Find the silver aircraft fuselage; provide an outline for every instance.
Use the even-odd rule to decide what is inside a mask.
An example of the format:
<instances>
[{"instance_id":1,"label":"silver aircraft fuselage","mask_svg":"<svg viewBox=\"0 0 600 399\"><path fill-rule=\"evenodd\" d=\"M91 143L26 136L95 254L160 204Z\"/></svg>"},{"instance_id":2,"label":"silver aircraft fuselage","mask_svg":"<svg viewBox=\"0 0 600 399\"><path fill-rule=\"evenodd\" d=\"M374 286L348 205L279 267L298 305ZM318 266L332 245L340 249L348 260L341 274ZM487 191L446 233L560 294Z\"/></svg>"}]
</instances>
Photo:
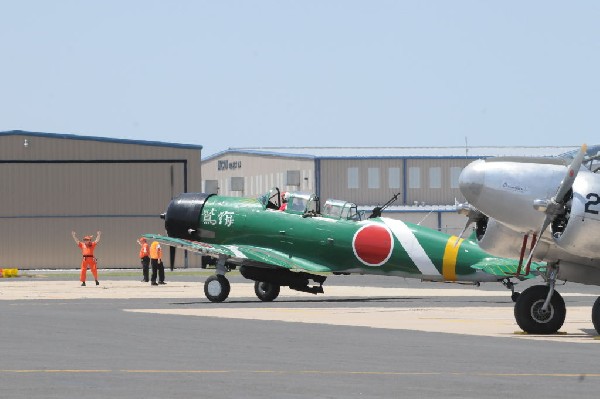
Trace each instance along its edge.
<instances>
[{"instance_id":1,"label":"silver aircraft fuselage","mask_svg":"<svg viewBox=\"0 0 600 399\"><path fill-rule=\"evenodd\" d=\"M534 201L539 200L547 200L555 196L567 170L566 162L560 159L530 158L499 158L473 161L462 172L459 179L459 186L467 201L481 212L489 217L491 226L500 225L494 238L500 244L502 240L519 241L521 236L537 234L545 218L544 212L534 208ZM567 202L566 226L560 231L555 231L553 225L548 228L541 238L540 248L535 252L535 259L551 262L560 262L562 277L568 276L569 280L593 284L600 283L600 241L600 176L581 166L572 187L572 197ZM493 248L485 247L487 251L496 255ZM511 256L505 251L500 251L503 256ZM520 253L513 253L512 258L518 258Z\"/></svg>"}]
</instances>

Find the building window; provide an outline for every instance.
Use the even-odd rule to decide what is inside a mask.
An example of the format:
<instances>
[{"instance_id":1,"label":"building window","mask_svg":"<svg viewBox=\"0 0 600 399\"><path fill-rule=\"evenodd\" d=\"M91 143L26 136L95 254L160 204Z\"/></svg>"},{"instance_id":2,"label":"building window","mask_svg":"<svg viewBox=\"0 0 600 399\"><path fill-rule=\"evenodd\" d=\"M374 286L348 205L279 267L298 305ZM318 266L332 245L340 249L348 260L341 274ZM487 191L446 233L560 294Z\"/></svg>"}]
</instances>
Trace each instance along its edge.
<instances>
[{"instance_id":1,"label":"building window","mask_svg":"<svg viewBox=\"0 0 600 399\"><path fill-rule=\"evenodd\" d=\"M300 186L300 170L288 170L286 174L286 184L284 185L291 186Z\"/></svg>"},{"instance_id":2,"label":"building window","mask_svg":"<svg viewBox=\"0 0 600 399\"><path fill-rule=\"evenodd\" d=\"M347 187L350 189L354 189L359 188L359 171L357 167L351 167L347 169L347 178L348 182Z\"/></svg>"},{"instance_id":3,"label":"building window","mask_svg":"<svg viewBox=\"0 0 600 399\"><path fill-rule=\"evenodd\" d=\"M454 189L459 188L459 177L462 170L462 168L460 167L451 167L450 170L450 179L451 179L450 183L450 187Z\"/></svg>"},{"instance_id":4,"label":"building window","mask_svg":"<svg viewBox=\"0 0 600 399\"><path fill-rule=\"evenodd\" d=\"M244 191L244 177L231 177L231 191Z\"/></svg>"},{"instance_id":5,"label":"building window","mask_svg":"<svg viewBox=\"0 0 600 399\"><path fill-rule=\"evenodd\" d=\"M421 184L420 169L419 167L410 167L409 170L409 188L414 189L416 189L421 188Z\"/></svg>"},{"instance_id":6,"label":"building window","mask_svg":"<svg viewBox=\"0 0 600 399\"><path fill-rule=\"evenodd\" d=\"M371 189L379 189L380 187L380 179L379 168L368 168L368 188Z\"/></svg>"},{"instance_id":7,"label":"building window","mask_svg":"<svg viewBox=\"0 0 600 399\"><path fill-rule=\"evenodd\" d=\"M388 168L388 187L392 189L399 189L400 187L400 168L394 168L396 167L392 168Z\"/></svg>"},{"instance_id":8,"label":"building window","mask_svg":"<svg viewBox=\"0 0 600 399\"><path fill-rule=\"evenodd\" d=\"M441 168L439 167L432 167L430 168L429 169L429 187L432 188L441 188Z\"/></svg>"}]
</instances>

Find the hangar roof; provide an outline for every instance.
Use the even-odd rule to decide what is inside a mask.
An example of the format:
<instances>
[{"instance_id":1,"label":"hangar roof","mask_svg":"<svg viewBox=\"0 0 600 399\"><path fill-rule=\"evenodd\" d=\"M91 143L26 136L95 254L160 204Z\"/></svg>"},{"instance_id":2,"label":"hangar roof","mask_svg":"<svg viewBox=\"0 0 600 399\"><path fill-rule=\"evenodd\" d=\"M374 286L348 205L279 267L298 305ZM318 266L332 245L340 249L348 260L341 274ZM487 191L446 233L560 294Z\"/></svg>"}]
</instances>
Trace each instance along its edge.
<instances>
[{"instance_id":1,"label":"hangar roof","mask_svg":"<svg viewBox=\"0 0 600 399\"><path fill-rule=\"evenodd\" d=\"M152 146L166 147L186 149L203 149L202 145L183 144L154 141L134 140L91 136L87 136L71 134L45 133L41 132L32 132L17 130L10 131L0 131L0 137L5 136L26 136L50 138L77 140L83 140L105 142L111 143L132 144Z\"/></svg>"},{"instance_id":2,"label":"hangar roof","mask_svg":"<svg viewBox=\"0 0 600 399\"><path fill-rule=\"evenodd\" d=\"M580 148L576 146L489 146L467 147L462 146L452 147L436 147L429 147L266 147L244 148L231 148L208 157L203 160L211 159L226 154L231 153L268 156L287 157L319 158L323 159L334 158L476 158L502 156L556 156Z\"/></svg>"}]
</instances>

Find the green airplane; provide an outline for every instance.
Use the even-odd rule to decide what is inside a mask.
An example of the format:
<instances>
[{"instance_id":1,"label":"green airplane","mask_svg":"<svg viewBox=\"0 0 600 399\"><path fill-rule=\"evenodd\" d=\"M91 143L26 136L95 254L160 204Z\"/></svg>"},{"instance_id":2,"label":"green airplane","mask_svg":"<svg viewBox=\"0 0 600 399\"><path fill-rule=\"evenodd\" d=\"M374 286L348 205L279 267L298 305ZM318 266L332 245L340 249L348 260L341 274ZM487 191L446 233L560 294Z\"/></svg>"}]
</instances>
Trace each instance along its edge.
<instances>
[{"instance_id":1,"label":"green airplane","mask_svg":"<svg viewBox=\"0 0 600 399\"><path fill-rule=\"evenodd\" d=\"M204 284L205 295L211 302L223 302L230 294L230 285L224 274L237 267L242 276L255 282L255 293L261 301L271 301L278 297L281 286L314 294L323 293L323 284L327 277L321 273L346 274L354 273L397 276L432 281L461 282L477 284L481 282L501 282L512 291L513 301L518 295L510 278L529 278L518 274L519 266L517 261L492 256L481 250L475 242L448 235L432 229L381 216L381 208L376 208L368 218L353 203L337 200L327 200L322 207L316 195L301 193L286 193L285 198L276 187L260 198L229 197L202 193L183 193L171 201L163 217L167 235L144 234L146 238L171 246L171 269L175 258L175 247L200 254L206 259L216 259L216 274L209 277ZM535 263L531 270L536 270L541 266Z\"/></svg>"}]
</instances>

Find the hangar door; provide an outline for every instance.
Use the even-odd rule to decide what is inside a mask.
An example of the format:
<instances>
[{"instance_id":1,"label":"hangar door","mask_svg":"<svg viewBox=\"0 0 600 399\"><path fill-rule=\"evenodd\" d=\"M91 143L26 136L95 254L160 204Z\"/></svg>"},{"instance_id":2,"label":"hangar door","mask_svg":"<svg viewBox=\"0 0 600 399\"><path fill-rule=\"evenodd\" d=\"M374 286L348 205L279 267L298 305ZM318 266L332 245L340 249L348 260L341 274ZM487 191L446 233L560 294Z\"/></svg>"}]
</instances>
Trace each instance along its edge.
<instances>
[{"instance_id":1,"label":"hangar door","mask_svg":"<svg viewBox=\"0 0 600 399\"><path fill-rule=\"evenodd\" d=\"M164 233L164 221L159 218L172 198L187 188L185 161L103 161L81 162L76 161L28 162L0 162L0 267L33 268L71 268L79 266L81 259L80 253L71 236L71 230L76 231L80 240L85 235L102 231L101 241L95 252L101 268L139 268L137 237L144 233Z\"/></svg>"}]
</instances>

